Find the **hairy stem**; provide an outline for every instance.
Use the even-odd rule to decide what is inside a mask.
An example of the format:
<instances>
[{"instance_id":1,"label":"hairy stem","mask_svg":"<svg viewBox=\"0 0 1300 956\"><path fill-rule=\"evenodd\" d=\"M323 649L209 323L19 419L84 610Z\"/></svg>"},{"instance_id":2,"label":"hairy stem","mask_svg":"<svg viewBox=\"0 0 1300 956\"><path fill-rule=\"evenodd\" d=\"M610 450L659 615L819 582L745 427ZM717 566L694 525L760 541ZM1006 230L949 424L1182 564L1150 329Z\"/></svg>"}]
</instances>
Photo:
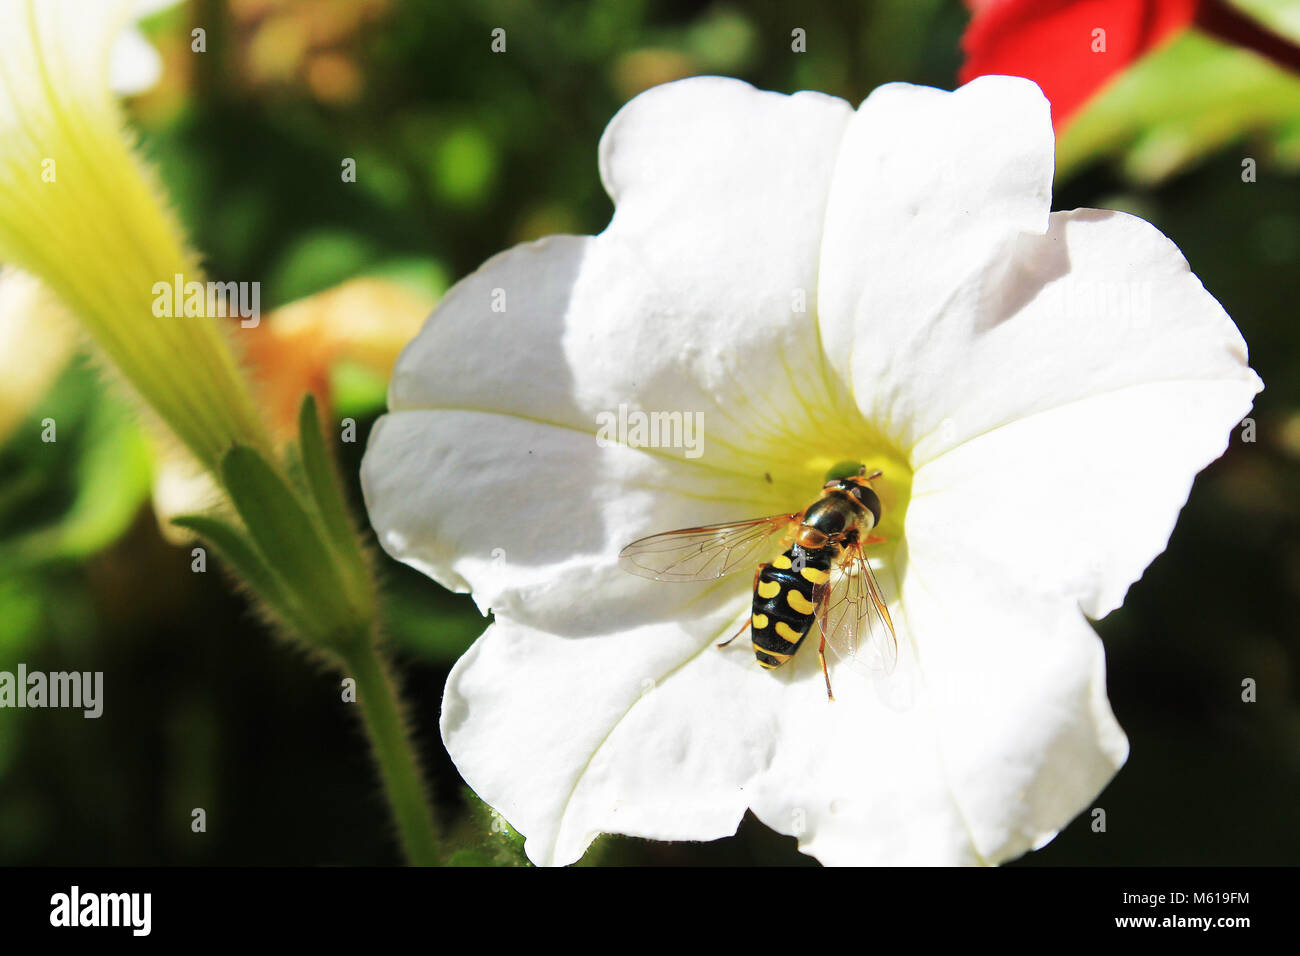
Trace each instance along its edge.
<instances>
[{"instance_id":1,"label":"hairy stem","mask_svg":"<svg viewBox=\"0 0 1300 956\"><path fill-rule=\"evenodd\" d=\"M386 663L372 642L366 641L345 653L345 667L356 682L357 697L408 863L419 866L435 866L439 864L438 841L418 761L399 708L397 691Z\"/></svg>"}]
</instances>

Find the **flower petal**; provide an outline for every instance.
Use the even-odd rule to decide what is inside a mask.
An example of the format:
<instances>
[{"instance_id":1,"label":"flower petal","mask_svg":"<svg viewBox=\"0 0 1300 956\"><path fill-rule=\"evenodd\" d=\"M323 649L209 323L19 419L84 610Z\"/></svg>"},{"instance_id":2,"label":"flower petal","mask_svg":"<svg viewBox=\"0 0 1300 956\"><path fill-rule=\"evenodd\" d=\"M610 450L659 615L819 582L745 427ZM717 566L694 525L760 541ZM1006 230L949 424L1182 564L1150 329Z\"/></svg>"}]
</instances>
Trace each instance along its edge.
<instances>
[{"instance_id":1,"label":"flower petal","mask_svg":"<svg viewBox=\"0 0 1300 956\"><path fill-rule=\"evenodd\" d=\"M909 514L902 615L934 713L945 778L982 862L999 863L1045 844L1096 797L1127 758L1128 744L1107 703L1103 645L1074 604L1035 592L1033 582L1022 582L987 564L981 550L930 521L914 525L914 514Z\"/></svg>"},{"instance_id":2,"label":"flower petal","mask_svg":"<svg viewBox=\"0 0 1300 956\"><path fill-rule=\"evenodd\" d=\"M143 92L156 84L161 77L163 66L160 55L137 28L129 27L119 38L114 47L110 63L110 84L113 90L120 94L131 94ZM143 20L176 5L179 0L135 0L130 6L130 11L135 20Z\"/></svg>"},{"instance_id":3,"label":"flower petal","mask_svg":"<svg viewBox=\"0 0 1300 956\"><path fill-rule=\"evenodd\" d=\"M4 442L21 421L31 414L35 404L52 384L76 349L76 327L64 308L35 277L13 268L0 267L0 445Z\"/></svg>"},{"instance_id":4,"label":"flower petal","mask_svg":"<svg viewBox=\"0 0 1300 956\"><path fill-rule=\"evenodd\" d=\"M142 92L152 87L162 76L162 58L140 31L133 27L123 31L114 44L109 66L109 85L116 93L127 95Z\"/></svg>"},{"instance_id":5,"label":"flower petal","mask_svg":"<svg viewBox=\"0 0 1300 956\"><path fill-rule=\"evenodd\" d=\"M914 439L913 421L925 418L934 370L912 364L908 351L949 324L953 297L1004 256L1022 233L1043 233L1048 225L1053 165L1053 142L1047 103L1033 83L1017 78L987 76L951 93L898 83L880 87L862 104L845 135L831 190L821 255L820 282L821 333L829 357L845 381L855 385L858 402L867 419L887 427L905 451Z\"/></svg>"},{"instance_id":6,"label":"flower petal","mask_svg":"<svg viewBox=\"0 0 1300 956\"><path fill-rule=\"evenodd\" d=\"M1100 617L1119 605L1128 587L1165 546L1195 474L1224 451L1230 429L1246 414L1261 383L1247 365L1245 343L1218 303L1206 292L1175 247L1149 224L1125 214L1085 210L1054 214L1048 236L1024 238L1001 278L971 289L965 300L980 306L953 314L933 336L904 357L930 384L935 412L919 427L931 430L912 449L916 472L907 532L943 527L950 537L969 527L979 540L967 542L986 562L1033 591L1077 600L1089 616ZM986 522L955 521L985 515Z\"/></svg>"},{"instance_id":7,"label":"flower petal","mask_svg":"<svg viewBox=\"0 0 1300 956\"><path fill-rule=\"evenodd\" d=\"M742 574L712 583L651 586L617 566L620 548L645 534L731 517L738 519L782 512L778 492L760 478L746 489L730 474L691 461L618 445L600 446L588 432L487 411L413 411L391 412L375 425L363 463L362 482L371 522L385 551L453 589L470 590L483 613L490 609L564 634L599 634L609 630L612 622L655 621L707 613L720 600L738 598L749 583Z\"/></svg>"}]
</instances>

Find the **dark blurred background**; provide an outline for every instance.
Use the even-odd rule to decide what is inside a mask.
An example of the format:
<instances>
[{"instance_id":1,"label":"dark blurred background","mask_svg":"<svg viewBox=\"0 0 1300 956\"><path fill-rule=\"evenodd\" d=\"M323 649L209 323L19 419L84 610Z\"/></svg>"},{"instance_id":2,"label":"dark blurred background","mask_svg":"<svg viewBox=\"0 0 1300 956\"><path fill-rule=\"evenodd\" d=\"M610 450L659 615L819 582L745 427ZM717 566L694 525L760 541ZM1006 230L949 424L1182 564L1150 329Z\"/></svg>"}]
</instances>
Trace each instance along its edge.
<instances>
[{"instance_id":1,"label":"dark blurred background","mask_svg":"<svg viewBox=\"0 0 1300 956\"><path fill-rule=\"evenodd\" d=\"M433 297L499 249L551 232L599 232L612 212L596 173L596 144L606 122L627 99L655 83L697 73L731 74L772 90L820 89L857 103L878 83L899 79L953 88L967 12L959 2L820 0L816 4L653 2L202 0L157 15L146 26L167 67L161 84L129 103L129 112L212 275L262 281L264 309L289 303L361 275L401 275ZM400 861L363 739L350 708L340 704L338 680L268 634L212 562L206 574L191 573L189 548L165 543L149 503L152 453L138 426L85 360L75 359L0 444L0 669L105 671L105 716L89 721L73 710L0 710L0 864L386 864ZM1300 707L1296 607L1300 592L1300 376L1300 268L1300 81L1279 74L1199 106L1176 71L1232 68L1213 44L1190 40L1156 61L1064 138L1055 207L1108 206L1138 212L1170 236L1241 328L1267 389L1256 402L1254 443L1239 440L1198 481L1171 541L1119 610L1098 626L1107 646L1111 703L1133 746L1129 762L1095 803L1107 811L1107 832L1093 834L1087 814L1023 864L1269 864L1300 862ZM436 723L449 666L486 625L468 601L385 559L391 627L417 735L446 819L460 843L510 861L441 748ZM747 819L737 837L701 845L602 838L588 863L812 863L788 840ZM340 362L329 370L335 414L359 420L358 442L344 446L353 487L368 429L383 408L383 381ZM60 421L57 445L36 441L44 416ZM207 30L207 53L190 53L191 27ZM339 182L343 157L358 160L357 183ZM1242 183L1242 157L1258 159L1258 182ZM791 28L807 30L807 53L791 53ZM490 53L490 32L506 29L507 53ZM190 831L193 807L207 810L207 833ZM1258 681L1258 702L1241 701L1244 678Z\"/></svg>"}]
</instances>

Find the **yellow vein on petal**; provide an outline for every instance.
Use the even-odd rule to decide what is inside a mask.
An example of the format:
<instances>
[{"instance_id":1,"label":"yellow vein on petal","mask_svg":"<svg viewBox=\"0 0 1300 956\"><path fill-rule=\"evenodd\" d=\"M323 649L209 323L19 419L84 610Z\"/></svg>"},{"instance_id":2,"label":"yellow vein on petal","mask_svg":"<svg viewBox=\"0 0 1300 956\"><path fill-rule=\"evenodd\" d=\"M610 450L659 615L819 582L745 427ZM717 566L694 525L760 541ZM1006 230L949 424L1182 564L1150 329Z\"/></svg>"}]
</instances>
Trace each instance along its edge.
<instances>
[{"instance_id":1,"label":"yellow vein on petal","mask_svg":"<svg viewBox=\"0 0 1300 956\"><path fill-rule=\"evenodd\" d=\"M459 413L478 414L512 419L546 427L550 427L596 438L595 427L579 426L511 411L477 408L469 406L445 406L413 406L391 409L390 414L421 413ZM640 447L618 443L631 450L645 453L675 463L733 477L752 478L753 473L735 468L727 468L701 458L695 459L669 453L663 449L651 446ZM762 462L762 457L747 451L737 454ZM710 443L731 447L715 438L709 438Z\"/></svg>"}]
</instances>

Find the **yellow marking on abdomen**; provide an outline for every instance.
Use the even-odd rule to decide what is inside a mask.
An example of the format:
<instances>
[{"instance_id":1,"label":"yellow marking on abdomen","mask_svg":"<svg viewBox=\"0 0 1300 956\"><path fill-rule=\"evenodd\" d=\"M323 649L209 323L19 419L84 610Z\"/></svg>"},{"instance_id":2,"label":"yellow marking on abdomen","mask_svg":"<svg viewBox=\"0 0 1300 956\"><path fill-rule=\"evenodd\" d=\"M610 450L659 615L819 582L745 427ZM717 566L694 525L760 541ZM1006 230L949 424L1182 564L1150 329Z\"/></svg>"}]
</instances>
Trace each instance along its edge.
<instances>
[{"instance_id":1,"label":"yellow marking on abdomen","mask_svg":"<svg viewBox=\"0 0 1300 956\"><path fill-rule=\"evenodd\" d=\"M814 606L812 602L805 598L797 589L792 588L787 591L786 597L788 604L796 611L802 614L812 614L814 610Z\"/></svg>"},{"instance_id":2,"label":"yellow marking on abdomen","mask_svg":"<svg viewBox=\"0 0 1300 956\"><path fill-rule=\"evenodd\" d=\"M767 627L768 623L768 617L764 614L754 614L752 617L752 625L754 629L759 630Z\"/></svg>"},{"instance_id":3,"label":"yellow marking on abdomen","mask_svg":"<svg viewBox=\"0 0 1300 956\"><path fill-rule=\"evenodd\" d=\"M781 637L792 643L797 643L803 638L800 634L783 621L777 621L775 625L775 632Z\"/></svg>"},{"instance_id":4,"label":"yellow marking on abdomen","mask_svg":"<svg viewBox=\"0 0 1300 956\"><path fill-rule=\"evenodd\" d=\"M792 655L788 653L782 653L773 651L763 648L758 648L758 651L773 658L779 663L783 663L788 660L789 660Z\"/></svg>"},{"instance_id":5,"label":"yellow marking on abdomen","mask_svg":"<svg viewBox=\"0 0 1300 956\"><path fill-rule=\"evenodd\" d=\"M766 669L772 669L778 665L772 664L774 663L769 663L760 659L758 662L760 666Z\"/></svg>"},{"instance_id":6,"label":"yellow marking on abdomen","mask_svg":"<svg viewBox=\"0 0 1300 956\"><path fill-rule=\"evenodd\" d=\"M771 563L772 567L783 570L791 568L791 560L789 556L783 554L776 557Z\"/></svg>"},{"instance_id":7,"label":"yellow marking on abdomen","mask_svg":"<svg viewBox=\"0 0 1300 956\"><path fill-rule=\"evenodd\" d=\"M811 567L806 567L801 570L801 575L807 580L815 584L821 584L826 582L829 578L829 573L823 570Z\"/></svg>"},{"instance_id":8,"label":"yellow marking on abdomen","mask_svg":"<svg viewBox=\"0 0 1300 956\"><path fill-rule=\"evenodd\" d=\"M760 581L757 587L757 593L761 598L768 599L776 596L779 592L781 588L780 584L775 581Z\"/></svg>"}]
</instances>

